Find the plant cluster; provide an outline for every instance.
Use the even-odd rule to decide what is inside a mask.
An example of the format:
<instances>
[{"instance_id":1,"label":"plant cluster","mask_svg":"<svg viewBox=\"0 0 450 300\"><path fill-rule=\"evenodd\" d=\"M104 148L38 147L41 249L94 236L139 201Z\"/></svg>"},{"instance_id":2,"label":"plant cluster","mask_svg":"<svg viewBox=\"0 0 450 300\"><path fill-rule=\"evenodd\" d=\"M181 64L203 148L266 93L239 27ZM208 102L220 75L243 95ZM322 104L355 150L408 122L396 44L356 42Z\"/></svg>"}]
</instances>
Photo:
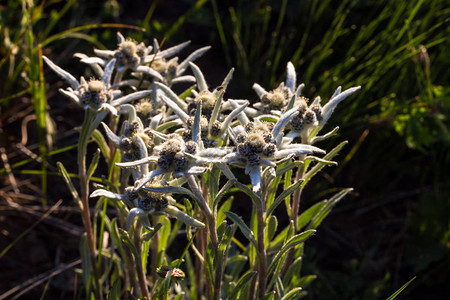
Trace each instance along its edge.
<instances>
[{"instance_id":1,"label":"plant cluster","mask_svg":"<svg viewBox=\"0 0 450 300\"><path fill-rule=\"evenodd\" d=\"M194 51L183 60L177 56L189 43L185 43L163 50L155 39L152 46L129 39L118 33L118 47L113 50L94 50L95 56L78 53L74 55L91 68L97 77L79 80L44 56L45 63L71 86L59 91L84 108L85 117L81 127L78 154L80 192L75 189L64 167L59 163L60 170L81 208L86 234L82 241L83 278L87 296L101 299L106 295L111 299L130 297L164 299L297 299L306 293L303 289L314 279L314 275L300 276L304 244L334 205L352 189L345 189L300 213L300 202L302 191L313 176L326 166L337 164L332 160L345 144L344 141L328 152L314 145L336 134L338 127L320 136L319 134L338 104L360 88L354 87L343 91L340 86L324 104L319 96L310 101L302 94L303 84L297 85L295 66L289 62L286 69L286 80L270 91L255 83L252 87L261 101L250 105L249 100L225 98L225 93L233 75L232 68L218 88L210 88L201 69L193 62L210 48L206 47ZM245 217L233 211L232 203L237 191L247 194L252 213ZM97 167L101 154L110 168L101 185L96 183L94 191L90 191L90 180ZM100 147L87 167L87 144L92 138ZM96 207L103 205L103 211L92 220L89 209L89 198L99 199ZM280 223L274 211L285 205L289 223ZM186 90L180 92L176 87L185 82L194 84ZM106 214L107 204L116 208L117 214L113 216ZM185 235L186 244L180 241ZM193 75L185 75L190 70Z\"/></svg>"}]
</instances>

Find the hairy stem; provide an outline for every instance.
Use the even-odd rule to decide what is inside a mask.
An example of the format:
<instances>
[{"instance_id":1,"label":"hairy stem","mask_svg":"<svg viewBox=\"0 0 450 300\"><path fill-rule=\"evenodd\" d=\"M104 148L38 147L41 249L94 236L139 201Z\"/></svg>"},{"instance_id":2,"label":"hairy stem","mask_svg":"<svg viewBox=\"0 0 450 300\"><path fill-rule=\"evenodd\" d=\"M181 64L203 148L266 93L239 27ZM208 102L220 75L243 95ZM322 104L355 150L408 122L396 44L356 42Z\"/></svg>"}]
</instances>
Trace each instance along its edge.
<instances>
[{"instance_id":1,"label":"hairy stem","mask_svg":"<svg viewBox=\"0 0 450 300\"><path fill-rule=\"evenodd\" d=\"M264 235L265 237L265 214L263 205L259 205L256 207L257 213L257 237L259 257L258 278L259 278L258 283L258 298L261 299L264 297L266 285L267 261Z\"/></svg>"},{"instance_id":2,"label":"hairy stem","mask_svg":"<svg viewBox=\"0 0 450 300\"><path fill-rule=\"evenodd\" d=\"M298 216L301 197L301 190L299 187L293 194L292 210L291 221L293 222L294 228L294 230L295 234L298 230L297 225L298 227L298 223L297 216ZM294 248L288 251L285 262L283 268L283 273L285 273L294 259ZM304 174L304 170L303 166L300 166L297 170L294 182L297 182L303 178ZM299 158L303 160L304 160L304 156L303 156Z\"/></svg>"},{"instance_id":3,"label":"hairy stem","mask_svg":"<svg viewBox=\"0 0 450 300\"><path fill-rule=\"evenodd\" d=\"M88 244L90 255L92 269L93 269L95 292L97 299L103 299L99 278L98 271L96 267L96 252L89 207L89 182L86 175L86 160L87 144L90 137L89 130L91 123L96 114L89 110L85 110L85 117L81 128L80 139L78 147L78 160L80 184L81 193L82 213L83 224L84 224L86 231Z\"/></svg>"},{"instance_id":4,"label":"hairy stem","mask_svg":"<svg viewBox=\"0 0 450 300\"><path fill-rule=\"evenodd\" d=\"M186 176L188 184L194 194L197 198L197 202L204 213L206 217L207 222L210 236L214 251L214 260L217 260L218 256L218 247L219 245L216 227L216 220L214 215L203 195L195 180L195 178L191 175ZM216 266L214 284L214 300L220 300L221 283L222 275L222 269L220 266Z\"/></svg>"},{"instance_id":5,"label":"hairy stem","mask_svg":"<svg viewBox=\"0 0 450 300\"><path fill-rule=\"evenodd\" d=\"M150 297L148 287L146 282L145 275L143 270L141 254L141 231L142 227L141 223L137 220L136 225L134 232L134 243L137 250L138 255L136 256L135 257L135 261L138 278L142 296L146 299L150 299Z\"/></svg>"}]
</instances>

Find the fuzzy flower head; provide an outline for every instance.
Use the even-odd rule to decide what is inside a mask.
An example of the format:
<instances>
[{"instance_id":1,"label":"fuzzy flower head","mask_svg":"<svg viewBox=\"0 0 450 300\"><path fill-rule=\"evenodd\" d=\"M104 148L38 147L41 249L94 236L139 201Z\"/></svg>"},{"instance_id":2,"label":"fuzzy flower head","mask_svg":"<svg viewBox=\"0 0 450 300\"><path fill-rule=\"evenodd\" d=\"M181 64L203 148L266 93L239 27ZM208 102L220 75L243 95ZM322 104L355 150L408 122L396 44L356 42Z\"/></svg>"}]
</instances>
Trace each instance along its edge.
<instances>
[{"instance_id":1,"label":"fuzzy flower head","mask_svg":"<svg viewBox=\"0 0 450 300\"><path fill-rule=\"evenodd\" d=\"M148 50L144 43L139 43L139 44L135 41L131 39L127 39L119 38L118 49L114 53L114 57L117 61L117 67L122 68L126 68L133 69L137 68L140 63L144 60L144 56L148 54Z\"/></svg>"},{"instance_id":2,"label":"fuzzy flower head","mask_svg":"<svg viewBox=\"0 0 450 300\"><path fill-rule=\"evenodd\" d=\"M126 228L129 230L137 216L139 220L146 228L151 229L148 215L165 215L176 218L188 225L194 227L204 227L203 223L193 218L173 205L177 202L169 195L173 189L178 189L175 187L171 187L164 181L154 179L150 182L146 183L142 189L137 189L134 187L127 187L123 194L114 193L104 189L96 189L89 197L105 197L112 200L116 200L124 202L129 209L129 211L126 209L122 211L127 215Z\"/></svg>"},{"instance_id":3,"label":"fuzzy flower head","mask_svg":"<svg viewBox=\"0 0 450 300\"><path fill-rule=\"evenodd\" d=\"M284 86L285 85L281 83L279 87L271 91L263 93L260 97L261 101L262 102L254 106L261 108L263 113L269 113L272 111L283 111L292 97L292 93L288 87Z\"/></svg>"},{"instance_id":4,"label":"fuzzy flower head","mask_svg":"<svg viewBox=\"0 0 450 300\"><path fill-rule=\"evenodd\" d=\"M140 91L121 97L121 91L112 89L110 83L116 61L115 59L110 60L101 71L101 79L91 79L87 82L82 76L79 81L72 75L55 64L49 59L43 55L43 59L50 68L67 82L71 85L66 89L60 89L61 93L68 97L76 103L86 109L90 109L96 111L107 110L116 116L117 112L116 106L136 100L149 95L150 91Z\"/></svg>"}]
</instances>

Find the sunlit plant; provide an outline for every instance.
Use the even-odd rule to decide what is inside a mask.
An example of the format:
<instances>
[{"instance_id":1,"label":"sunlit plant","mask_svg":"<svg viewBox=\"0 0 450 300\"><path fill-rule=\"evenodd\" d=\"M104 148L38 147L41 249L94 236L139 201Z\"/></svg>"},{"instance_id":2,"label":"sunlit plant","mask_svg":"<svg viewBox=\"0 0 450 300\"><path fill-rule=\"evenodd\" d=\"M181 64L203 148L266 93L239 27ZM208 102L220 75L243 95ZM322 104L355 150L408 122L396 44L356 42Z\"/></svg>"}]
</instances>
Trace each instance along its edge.
<instances>
[{"instance_id":1,"label":"sunlit plant","mask_svg":"<svg viewBox=\"0 0 450 300\"><path fill-rule=\"evenodd\" d=\"M83 256L83 277L87 298L123 299L130 296L149 299L298 299L307 292L303 289L315 278L311 275L301 276L302 257L305 243L335 204L352 189L345 189L300 213L301 192L314 175L327 165L335 165L333 158L344 147L345 141L329 151L313 145L336 134L338 128L319 135L337 105L360 88L355 87L342 91L340 86L326 102L317 97L310 102L302 93L303 84L297 85L295 65L287 63L286 80L273 89L266 89L255 83L253 87L260 101L251 105L249 100L225 98L227 86L232 83L233 68L217 89L210 89L205 75L193 61L201 56L209 47L198 49L181 62L176 55L185 48L187 42L165 50L155 41L151 47L126 38L118 32L118 48L110 50L94 50L94 56L77 53L77 57L92 68L99 79L79 80L44 56L46 64L71 86L59 91L85 109L85 118L80 131L78 161L81 192L76 191L64 167L60 164L60 169L83 213L86 236L80 247L89 256ZM96 169L101 154L110 168L102 184L91 185L90 180ZM232 210L232 202L237 200L236 190L243 193L253 213L244 217L241 212ZM286 227L279 224L274 210L283 205L290 222ZM181 92L173 86L180 82L195 82L195 87ZM87 144L93 138L100 150L91 157L87 150ZM97 200L95 217L90 216L89 198ZM106 206L115 207L117 214L106 214ZM189 69L193 75L184 75ZM235 235L238 228L242 235Z\"/></svg>"}]
</instances>

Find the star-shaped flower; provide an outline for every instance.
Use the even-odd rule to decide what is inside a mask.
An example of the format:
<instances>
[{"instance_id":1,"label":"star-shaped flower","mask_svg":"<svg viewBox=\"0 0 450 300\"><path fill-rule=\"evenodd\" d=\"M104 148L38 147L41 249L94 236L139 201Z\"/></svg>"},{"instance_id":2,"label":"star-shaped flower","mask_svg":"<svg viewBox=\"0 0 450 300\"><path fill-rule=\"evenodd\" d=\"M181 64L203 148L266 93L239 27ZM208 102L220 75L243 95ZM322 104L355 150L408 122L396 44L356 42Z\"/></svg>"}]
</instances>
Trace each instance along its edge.
<instances>
[{"instance_id":1,"label":"star-shaped flower","mask_svg":"<svg viewBox=\"0 0 450 300\"><path fill-rule=\"evenodd\" d=\"M96 111L107 110L111 112L112 114L117 115L117 111L116 106L138 99L148 96L151 91L140 91L121 97L121 91L112 89L110 82L116 60L114 59L110 60L105 66L101 80L93 79L86 81L82 76L79 81L72 75L55 64L49 59L43 55L44 60L50 68L70 84L70 86L66 90L60 89L59 91L71 99L76 103L86 109L90 109Z\"/></svg>"}]
</instances>

